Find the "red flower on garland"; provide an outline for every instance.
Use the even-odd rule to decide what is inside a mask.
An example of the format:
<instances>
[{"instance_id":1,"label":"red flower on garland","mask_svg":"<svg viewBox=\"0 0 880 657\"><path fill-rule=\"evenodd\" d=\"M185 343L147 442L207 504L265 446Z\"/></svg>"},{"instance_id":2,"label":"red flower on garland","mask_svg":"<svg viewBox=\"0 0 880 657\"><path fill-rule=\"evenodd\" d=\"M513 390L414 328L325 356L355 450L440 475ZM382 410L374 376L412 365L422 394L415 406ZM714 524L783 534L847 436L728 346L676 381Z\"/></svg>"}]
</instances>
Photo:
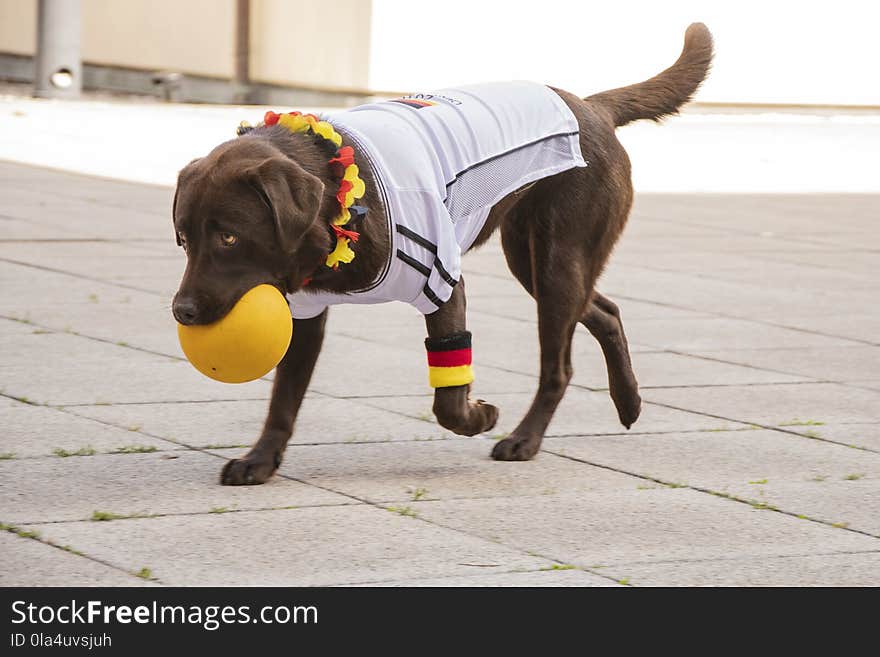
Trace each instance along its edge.
<instances>
[{"instance_id":1,"label":"red flower on garland","mask_svg":"<svg viewBox=\"0 0 880 657\"><path fill-rule=\"evenodd\" d=\"M341 180L340 187L336 195L336 197L342 209L346 209L345 204L346 194L353 189L353 182L346 180Z\"/></svg>"},{"instance_id":2,"label":"red flower on garland","mask_svg":"<svg viewBox=\"0 0 880 657\"><path fill-rule=\"evenodd\" d=\"M338 163L345 167L346 167L354 163L354 152L352 146L346 146L339 149L336 156L329 161L331 164Z\"/></svg>"},{"instance_id":3,"label":"red flower on garland","mask_svg":"<svg viewBox=\"0 0 880 657\"><path fill-rule=\"evenodd\" d=\"M359 233L356 231L346 230L337 225L333 224L331 226L335 233L337 238L342 237L347 238L354 242L357 242L359 238Z\"/></svg>"},{"instance_id":4,"label":"red flower on garland","mask_svg":"<svg viewBox=\"0 0 880 657\"><path fill-rule=\"evenodd\" d=\"M342 178L347 167L354 163L354 152L352 146L346 146L339 149L336 156L329 160L329 164L335 176Z\"/></svg>"}]
</instances>

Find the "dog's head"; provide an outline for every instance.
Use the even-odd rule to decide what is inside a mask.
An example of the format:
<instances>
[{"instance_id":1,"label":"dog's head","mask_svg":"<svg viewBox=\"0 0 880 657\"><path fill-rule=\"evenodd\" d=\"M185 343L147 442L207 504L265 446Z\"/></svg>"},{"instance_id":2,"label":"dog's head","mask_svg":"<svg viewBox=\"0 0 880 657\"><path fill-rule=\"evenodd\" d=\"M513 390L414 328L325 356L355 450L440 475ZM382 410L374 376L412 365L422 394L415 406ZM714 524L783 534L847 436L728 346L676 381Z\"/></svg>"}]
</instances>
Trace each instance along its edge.
<instances>
[{"instance_id":1,"label":"dog's head","mask_svg":"<svg viewBox=\"0 0 880 657\"><path fill-rule=\"evenodd\" d=\"M186 253L187 266L171 308L175 319L182 324L207 324L224 317L246 291L261 283L273 284L283 292L297 286L320 263L322 245L329 239L318 221L325 184L263 139L240 138L217 147L208 156L193 161L180 172L173 205L174 237Z\"/></svg>"}]
</instances>

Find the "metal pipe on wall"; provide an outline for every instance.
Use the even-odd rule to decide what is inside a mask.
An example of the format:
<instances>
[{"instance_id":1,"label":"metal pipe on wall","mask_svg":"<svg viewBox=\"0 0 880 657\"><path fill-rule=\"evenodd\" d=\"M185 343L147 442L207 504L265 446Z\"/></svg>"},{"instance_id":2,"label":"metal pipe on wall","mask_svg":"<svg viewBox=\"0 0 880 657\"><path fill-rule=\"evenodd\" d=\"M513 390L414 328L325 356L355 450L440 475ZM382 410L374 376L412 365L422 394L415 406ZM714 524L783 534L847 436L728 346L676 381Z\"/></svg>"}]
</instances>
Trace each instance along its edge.
<instances>
[{"instance_id":1,"label":"metal pipe on wall","mask_svg":"<svg viewBox=\"0 0 880 657\"><path fill-rule=\"evenodd\" d=\"M34 96L46 98L79 98L82 88L81 37L82 28L80 0L38 0L37 47Z\"/></svg>"},{"instance_id":2,"label":"metal pipe on wall","mask_svg":"<svg viewBox=\"0 0 880 657\"><path fill-rule=\"evenodd\" d=\"M235 62L233 83L236 102L243 103L249 102L250 96L250 0L236 0Z\"/></svg>"}]
</instances>

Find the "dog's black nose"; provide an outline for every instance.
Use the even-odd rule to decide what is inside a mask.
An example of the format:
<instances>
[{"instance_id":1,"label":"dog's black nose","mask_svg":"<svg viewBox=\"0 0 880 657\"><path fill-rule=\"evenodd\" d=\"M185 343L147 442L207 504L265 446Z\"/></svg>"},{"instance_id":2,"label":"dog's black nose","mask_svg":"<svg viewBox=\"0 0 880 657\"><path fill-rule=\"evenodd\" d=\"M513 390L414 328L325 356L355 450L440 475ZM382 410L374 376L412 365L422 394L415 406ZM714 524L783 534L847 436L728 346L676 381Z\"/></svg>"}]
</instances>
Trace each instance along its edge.
<instances>
[{"instance_id":1,"label":"dog's black nose","mask_svg":"<svg viewBox=\"0 0 880 657\"><path fill-rule=\"evenodd\" d=\"M172 312L175 319L181 324L186 325L194 324L196 319L198 310L196 303L191 298L175 298L172 307Z\"/></svg>"}]
</instances>

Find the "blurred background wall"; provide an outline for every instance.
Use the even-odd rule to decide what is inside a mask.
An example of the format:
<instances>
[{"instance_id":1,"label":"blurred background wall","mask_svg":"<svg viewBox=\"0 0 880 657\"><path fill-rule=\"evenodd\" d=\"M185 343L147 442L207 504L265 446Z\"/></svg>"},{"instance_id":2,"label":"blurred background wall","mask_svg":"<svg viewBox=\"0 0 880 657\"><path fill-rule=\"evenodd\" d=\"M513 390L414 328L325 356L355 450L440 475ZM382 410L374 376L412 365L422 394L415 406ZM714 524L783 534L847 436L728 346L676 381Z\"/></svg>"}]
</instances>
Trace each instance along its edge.
<instances>
[{"instance_id":1,"label":"blurred background wall","mask_svg":"<svg viewBox=\"0 0 880 657\"><path fill-rule=\"evenodd\" d=\"M230 83L235 76L238 0L82 0L82 58L85 65L85 88L148 93L163 81L155 82L157 72L182 74L173 93L176 100L231 102L237 91ZM371 0L323 0L319 3L284 0L249 0L247 15L249 26L247 78L252 88L248 100L255 102L345 103L349 97L362 97L367 89L370 57ZM29 82L33 75L32 60L36 48L37 0L0 0L0 78Z\"/></svg>"},{"instance_id":2,"label":"blurred background wall","mask_svg":"<svg viewBox=\"0 0 880 657\"><path fill-rule=\"evenodd\" d=\"M713 3L702 0L631 0L625 3L601 3L572 0L423 0L249 0L247 95L235 84L238 0L82 0L82 52L86 88L164 94L175 100L280 104L347 105L373 94L424 91L461 83L497 79L535 79L585 94L641 80L670 64L678 54L685 26L696 19L707 23L717 39L715 68L699 94L699 101L726 105L749 104L880 106L880 84L874 67L880 59L880 43L875 33L880 21L880 3L863 0L773 0L744 0ZM0 79L28 81L33 74L37 0L0 0ZM183 74L181 78L156 82L152 76L158 71Z\"/></svg>"}]
</instances>

